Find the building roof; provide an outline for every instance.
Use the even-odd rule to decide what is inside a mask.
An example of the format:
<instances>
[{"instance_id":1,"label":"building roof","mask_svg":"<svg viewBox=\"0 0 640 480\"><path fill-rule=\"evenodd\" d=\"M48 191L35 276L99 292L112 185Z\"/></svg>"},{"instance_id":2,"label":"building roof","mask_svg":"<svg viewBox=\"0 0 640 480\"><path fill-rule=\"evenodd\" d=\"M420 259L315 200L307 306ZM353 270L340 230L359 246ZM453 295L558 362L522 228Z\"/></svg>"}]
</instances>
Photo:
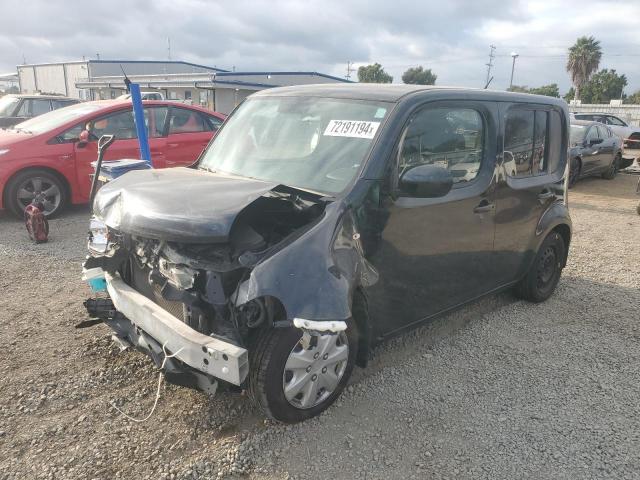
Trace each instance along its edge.
<instances>
[{"instance_id":1,"label":"building roof","mask_svg":"<svg viewBox=\"0 0 640 480\"><path fill-rule=\"evenodd\" d=\"M351 80L317 72L311 71L247 71L249 72L241 71L224 71L226 72L216 74L216 76L281 76L285 75L308 76L316 76L330 79L346 83L353 83Z\"/></svg>"}]
</instances>

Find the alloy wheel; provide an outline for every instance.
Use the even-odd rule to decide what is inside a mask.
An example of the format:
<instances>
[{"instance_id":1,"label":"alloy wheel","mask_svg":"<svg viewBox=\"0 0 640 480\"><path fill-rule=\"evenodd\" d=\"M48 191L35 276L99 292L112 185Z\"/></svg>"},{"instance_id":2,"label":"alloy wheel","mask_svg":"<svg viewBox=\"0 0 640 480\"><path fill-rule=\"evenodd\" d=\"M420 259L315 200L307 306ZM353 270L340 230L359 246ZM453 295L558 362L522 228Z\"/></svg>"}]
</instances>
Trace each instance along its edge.
<instances>
[{"instance_id":1,"label":"alloy wheel","mask_svg":"<svg viewBox=\"0 0 640 480\"><path fill-rule=\"evenodd\" d=\"M44 207L44 213L46 216L50 215L58 209L62 200L62 193L59 186L49 178L36 176L25 179L17 188L17 200L23 209L33 202L37 201L42 203Z\"/></svg>"},{"instance_id":2,"label":"alloy wheel","mask_svg":"<svg viewBox=\"0 0 640 480\"><path fill-rule=\"evenodd\" d=\"M301 409L311 408L325 401L337 388L344 374L348 364L349 352L348 340L345 331L338 334L331 334L312 336L310 344L306 349L302 338L294 347L287 358L283 374L283 388L285 397L292 406Z\"/></svg>"}]
</instances>

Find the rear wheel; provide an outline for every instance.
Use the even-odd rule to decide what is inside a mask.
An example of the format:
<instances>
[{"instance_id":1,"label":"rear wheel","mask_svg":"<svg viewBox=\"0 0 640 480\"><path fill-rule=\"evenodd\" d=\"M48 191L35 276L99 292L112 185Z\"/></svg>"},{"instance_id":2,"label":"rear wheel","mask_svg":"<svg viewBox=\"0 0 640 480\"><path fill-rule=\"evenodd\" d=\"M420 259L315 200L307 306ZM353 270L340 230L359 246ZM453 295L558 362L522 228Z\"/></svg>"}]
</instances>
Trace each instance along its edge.
<instances>
[{"instance_id":1,"label":"rear wheel","mask_svg":"<svg viewBox=\"0 0 640 480\"><path fill-rule=\"evenodd\" d=\"M570 168L568 182L568 186L569 188L573 187L578 180L580 176L581 170L581 161L577 158L571 158Z\"/></svg>"},{"instance_id":2,"label":"rear wheel","mask_svg":"<svg viewBox=\"0 0 640 480\"><path fill-rule=\"evenodd\" d=\"M337 334L311 335L307 342L303 338L302 331L296 328L284 329L273 329L265 332L256 344L251 357L251 375L249 389L251 396L267 415L276 420L288 423L299 422L318 415L332 404L343 390L352 372L356 357L357 349L356 335L350 323L348 330Z\"/></svg>"},{"instance_id":3,"label":"rear wheel","mask_svg":"<svg viewBox=\"0 0 640 480\"><path fill-rule=\"evenodd\" d=\"M44 216L51 217L63 210L67 203L67 192L64 184L57 176L45 170L39 169L32 170L26 170L17 174L7 185L5 198L7 207L16 217L22 218L26 207L30 204L35 201L41 202L44 207Z\"/></svg>"},{"instance_id":4,"label":"rear wheel","mask_svg":"<svg viewBox=\"0 0 640 480\"><path fill-rule=\"evenodd\" d=\"M618 172L621 161L621 155L617 154L606 172L602 174L602 178L610 180L615 178Z\"/></svg>"},{"instance_id":5,"label":"rear wheel","mask_svg":"<svg viewBox=\"0 0 640 480\"><path fill-rule=\"evenodd\" d=\"M526 275L517 285L515 291L518 297L529 301L538 303L546 300L552 295L559 281L564 263L566 254L566 247L563 238L559 233L554 231L549 234L543 242L537 253L534 261Z\"/></svg>"}]
</instances>

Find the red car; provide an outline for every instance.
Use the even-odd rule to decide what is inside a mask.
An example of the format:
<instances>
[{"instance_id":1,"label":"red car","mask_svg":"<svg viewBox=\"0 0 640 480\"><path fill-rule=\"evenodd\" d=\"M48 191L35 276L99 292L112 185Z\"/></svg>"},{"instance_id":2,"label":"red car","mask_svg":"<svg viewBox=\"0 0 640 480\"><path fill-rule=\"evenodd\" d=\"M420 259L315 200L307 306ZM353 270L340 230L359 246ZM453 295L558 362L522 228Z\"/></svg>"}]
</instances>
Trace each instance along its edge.
<instances>
[{"instance_id":1,"label":"red car","mask_svg":"<svg viewBox=\"0 0 640 480\"><path fill-rule=\"evenodd\" d=\"M45 204L45 215L50 216L60 212L68 203L79 204L88 202L90 186L90 175L94 172L91 164L97 157L97 141L102 134L116 134L116 140L105 154L104 160L128 158L139 158L139 148L131 103L126 100L108 100L82 103L50 112L19 124L9 130L0 130L0 209L6 208L16 215L21 217L24 208L37 198ZM167 101L144 101L144 113L153 165L157 168L189 165L195 161L225 119L224 115L198 107ZM82 130L89 130L89 142L79 141Z\"/></svg>"}]
</instances>

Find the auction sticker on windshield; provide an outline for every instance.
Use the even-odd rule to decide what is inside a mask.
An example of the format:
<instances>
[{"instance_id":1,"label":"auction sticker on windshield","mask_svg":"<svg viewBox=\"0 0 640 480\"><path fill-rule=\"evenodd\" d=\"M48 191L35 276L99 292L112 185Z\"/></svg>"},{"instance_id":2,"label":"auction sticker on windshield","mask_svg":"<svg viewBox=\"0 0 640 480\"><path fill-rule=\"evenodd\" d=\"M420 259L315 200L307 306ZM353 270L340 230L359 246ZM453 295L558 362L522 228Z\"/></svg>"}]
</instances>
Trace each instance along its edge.
<instances>
[{"instance_id":1,"label":"auction sticker on windshield","mask_svg":"<svg viewBox=\"0 0 640 480\"><path fill-rule=\"evenodd\" d=\"M372 139L380 126L380 122L349 120L330 120L324 132L324 136L335 136L357 138L363 138Z\"/></svg>"}]
</instances>

